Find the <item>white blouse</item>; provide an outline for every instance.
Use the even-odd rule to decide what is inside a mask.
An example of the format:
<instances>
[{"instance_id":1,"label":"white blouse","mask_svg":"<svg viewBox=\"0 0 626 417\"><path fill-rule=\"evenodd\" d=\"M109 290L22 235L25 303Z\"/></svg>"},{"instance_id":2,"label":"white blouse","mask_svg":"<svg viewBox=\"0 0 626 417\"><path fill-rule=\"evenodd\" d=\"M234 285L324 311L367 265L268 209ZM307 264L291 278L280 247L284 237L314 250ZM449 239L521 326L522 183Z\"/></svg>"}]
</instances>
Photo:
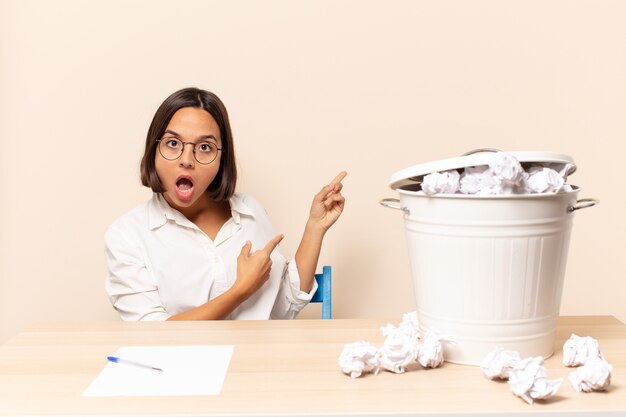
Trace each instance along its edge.
<instances>
[{"instance_id":1,"label":"white blouse","mask_svg":"<svg viewBox=\"0 0 626 417\"><path fill-rule=\"evenodd\" d=\"M166 320L171 316L199 306L223 293L232 286L236 278L237 259L246 240L252 241L252 251L262 249L276 234L264 209L254 198L236 193L230 200L231 217L221 228L214 241L178 211L172 208L160 194L154 194L152 198L115 221L108 229L105 235L105 249L107 272L105 287L111 302L123 320ZM317 288L315 280L309 293L300 291L300 281L295 260L288 262L277 247L271 254L272 265L269 280L252 296L234 310L228 318L233 319L292 319L307 305Z\"/></svg>"}]
</instances>

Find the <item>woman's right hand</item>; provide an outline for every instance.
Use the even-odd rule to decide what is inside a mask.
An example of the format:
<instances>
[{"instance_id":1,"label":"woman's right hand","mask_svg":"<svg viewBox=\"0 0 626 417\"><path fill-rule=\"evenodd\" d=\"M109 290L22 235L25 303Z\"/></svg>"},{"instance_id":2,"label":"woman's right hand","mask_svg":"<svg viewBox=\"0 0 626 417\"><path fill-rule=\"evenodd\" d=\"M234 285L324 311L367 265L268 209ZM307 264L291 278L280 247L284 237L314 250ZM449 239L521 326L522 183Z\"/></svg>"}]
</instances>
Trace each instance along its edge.
<instances>
[{"instance_id":1,"label":"woman's right hand","mask_svg":"<svg viewBox=\"0 0 626 417\"><path fill-rule=\"evenodd\" d=\"M269 275L272 263L270 256L273 251L285 236L281 234L275 237L268 242L263 249L251 253L252 243L249 241L243 246L240 254L237 259L237 277L232 289L246 299L252 295L269 279Z\"/></svg>"}]
</instances>

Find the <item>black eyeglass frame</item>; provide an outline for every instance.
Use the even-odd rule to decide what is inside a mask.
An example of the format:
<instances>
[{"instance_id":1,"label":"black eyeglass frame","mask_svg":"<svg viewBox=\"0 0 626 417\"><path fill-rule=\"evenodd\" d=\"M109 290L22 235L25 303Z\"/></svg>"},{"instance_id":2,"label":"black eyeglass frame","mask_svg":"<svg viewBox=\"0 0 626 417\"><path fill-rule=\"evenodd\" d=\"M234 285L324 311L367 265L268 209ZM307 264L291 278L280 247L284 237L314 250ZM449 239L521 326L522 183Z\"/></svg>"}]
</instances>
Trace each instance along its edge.
<instances>
[{"instance_id":1,"label":"black eyeglass frame","mask_svg":"<svg viewBox=\"0 0 626 417\"><path fill-rule=\"evenodd\" d=\"M183 142L176 138L172 137L173 138L162 138L156 140L158 152L163 158L169 161L174 161L180 158L184 152L184 148L187 143L193 145L192 150L193 155L195 160L202 165L209 165L217 159L218 153L216 151L214 158L209 162L204 163L199 161L196 156L196 151L195 146L199 143L195 142ZM160 144L164 139L167 140L174 139L179 141L182 145L181 151L178 157L171 159L164 156L160 148ZM217 151L222 151L222 148L220 148L215 145ZM211 142L206 142L209 143Z\"/></svg>"}]
</instances>

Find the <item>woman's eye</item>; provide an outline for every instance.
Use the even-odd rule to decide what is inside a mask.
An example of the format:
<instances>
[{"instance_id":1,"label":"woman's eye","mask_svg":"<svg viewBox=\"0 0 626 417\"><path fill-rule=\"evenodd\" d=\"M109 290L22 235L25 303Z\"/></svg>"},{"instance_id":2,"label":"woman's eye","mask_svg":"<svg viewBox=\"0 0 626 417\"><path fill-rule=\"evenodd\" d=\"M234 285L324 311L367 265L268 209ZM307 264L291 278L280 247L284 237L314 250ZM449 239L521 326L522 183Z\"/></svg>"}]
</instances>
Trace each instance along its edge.
<instances>
[{"instance_id":1,"label":"woman's eye","mask_svg":"<svg viewBox=\"0 0 626 417\"><path fill-rule=\"evenodd\" d=\"M197 149L201 152L205 153L209 153L213 151L213 147L208 143L201 143L200 145L199 143Z\"/></svg>"},{"instance_id":2,"label":"woman's eye","mask_svg":"<svg viewBox=\"0 0 626 417\"><path fill-rule=\"evenodd\" d=\"M166 141L166 145L171 148L176 149L180 147L180 142L174 139L170 139Z\"/></svg>"}]
</instances>

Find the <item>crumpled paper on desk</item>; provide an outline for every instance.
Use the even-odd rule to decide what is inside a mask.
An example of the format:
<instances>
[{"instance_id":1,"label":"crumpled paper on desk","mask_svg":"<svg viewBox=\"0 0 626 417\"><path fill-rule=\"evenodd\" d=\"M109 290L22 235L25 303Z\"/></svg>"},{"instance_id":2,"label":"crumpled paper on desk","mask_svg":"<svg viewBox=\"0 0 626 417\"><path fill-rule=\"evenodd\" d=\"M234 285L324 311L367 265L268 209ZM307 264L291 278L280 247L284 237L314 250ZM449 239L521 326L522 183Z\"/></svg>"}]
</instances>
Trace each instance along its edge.
<instances>
[{"instance_id":1,"label":"crumpled paper on desk","mask_svg":"<svg viewBox=\"0 0 626 417\"><path fill-rule=\"evenodd\" d=\"M386 369L395 373L404 373L408 364L417 358L418 351L419 329L416 312L402 314L403 318L398 328L391 324L381 327L382 334L386 338L384 344L379 350L381 361L381 366Z\"/></svg>"},{"instance_id":2,"label":"crumpled paper on desk","mask_svg":"<svg viewBox=\"0 0 626 417\"><path fill-rule=\"evenodd\" d=\"M427 331L423 338L423 343L420 343L420 337L417 311L402 314L402 321L397 327L390 323L380 328L385 339L382 347L377 349L367 342L361 341L345 345L338 362L343 372L355 378L360 376L362 372L370 371L377 374L381 367L392 372L400 374L406 372L408 365L416 359L423 367L432 368L440 366L444 362L442 341L446 341L445 337L434 331Z\"/></svg>"},{"instance_id":3,"label":"crumpled paper on desk","mask_svg":"<svg viewBox=\"0 0 626 417\"><path fill-rule=\"evenodd\" d=\"M419 339L419 324L416 310L408 313L403 313L402 320L399 326L408 335L413 338L417 340Z\"/></svg>"},{"instance_id":4,"label":"crumpled paper on desk","mask_svg":"<svg viewBox=\"0 0 626 417\"><path fill-rule=\"evenodd\" d=\"M570 337L563 345L563 364L566 366L573 367L583 365L590 359L593 358L602 357L602 354L599 348L599 344L597 340L588 336L582 337L572 333Z\"/></svg>"},{"instance_id":5,"label":"crumpled paper on desk","mask_svg":"<svg viewBox=\"0 0 626 417\"><path fill-rule=\"evenodd\" d=\"M515 351L505 350L499 347L487 355L482 362L480 366L481 370L485 376L491 379L508 379L510 372L521 359L519 353Z\"/></svg>"},{"instance_id":6,"label":"crumpled paper on desk","mask_svg":"<svg viewBox=\"0 0 626 417\"><path fill-rule=\"evenodd\" d=\"M603 391L607 389L610 383L612 367L603 357L595 356L587 359L584 365L569 374L569 379L571 384L576 391L581 392Z\"/></svg>"},{"instance_id":7,"label":"crumpled paper on desk","mask_svg":"<svg viewBox=\"0 0 626 417\"><path fill-rule=\"evenodd\" d=\"M375 375L378 374L380 367L380 358L376 347L365 341L359 341L349 344L345 344L338 360L338 364L343 372L350 375L353 379L361 376L363 372L371 372Z\"/></svg>"},{"instance_id":8,"label":"crumpled paper on desk","mask_svg":"<svg viewBox=\"0 0 626 417\"><path fill-rule=\"evenodd\" d=\"M581 366L577 369L569 374L569 379L572 386L579 392L603 391L607 389L610 384L612 366L604 359L597 340L589 336L581 337L573 333L563 346L563 364L570 367Z\"/></svg>"},{"instance_id":9,"label":"crumpled paper on desk","mask_svg":"<svg viewBox=\"0 0 626 417\"><path fill-rule=\"evenodd\" d=\"M555 395L559 388L563 379L559 378L552 380L547 380L547 373L546 369L543 365L544 361L542 357L530 357L522 360L515 364L509 374L509 384L513 393L526 401L527 403L532 404L534 400L542 399L546 399Z\"/></svg>"},{"instance_id":10,"label":"crumpled paper on desk","mask_svg":"<svg viewBox=\"0 0 626 417\"><path fill-rule=\"evenodd\" d=\"M442 341L444 340L444 337L435 331L427 330L423 338L423 342L418 346L417 360L424 368L435 368L441 365L444 361Z\"/></svg>"},{"instance_id":11,"label":"crumpled paper on desk","mask_svg":"<svg viewBox=\"0 0 626 417\"><path fill-rule=\"evenodd\" d=\"M379 349L380 357L380 363L383 368L398 374L406 372L406 366L416 358L417 354L417 340L412 338L405 334L402 328L398 328L389 323L387 326L381 328L382 333L386 337L383 346Z\"/></svg>"}]
</instances>

